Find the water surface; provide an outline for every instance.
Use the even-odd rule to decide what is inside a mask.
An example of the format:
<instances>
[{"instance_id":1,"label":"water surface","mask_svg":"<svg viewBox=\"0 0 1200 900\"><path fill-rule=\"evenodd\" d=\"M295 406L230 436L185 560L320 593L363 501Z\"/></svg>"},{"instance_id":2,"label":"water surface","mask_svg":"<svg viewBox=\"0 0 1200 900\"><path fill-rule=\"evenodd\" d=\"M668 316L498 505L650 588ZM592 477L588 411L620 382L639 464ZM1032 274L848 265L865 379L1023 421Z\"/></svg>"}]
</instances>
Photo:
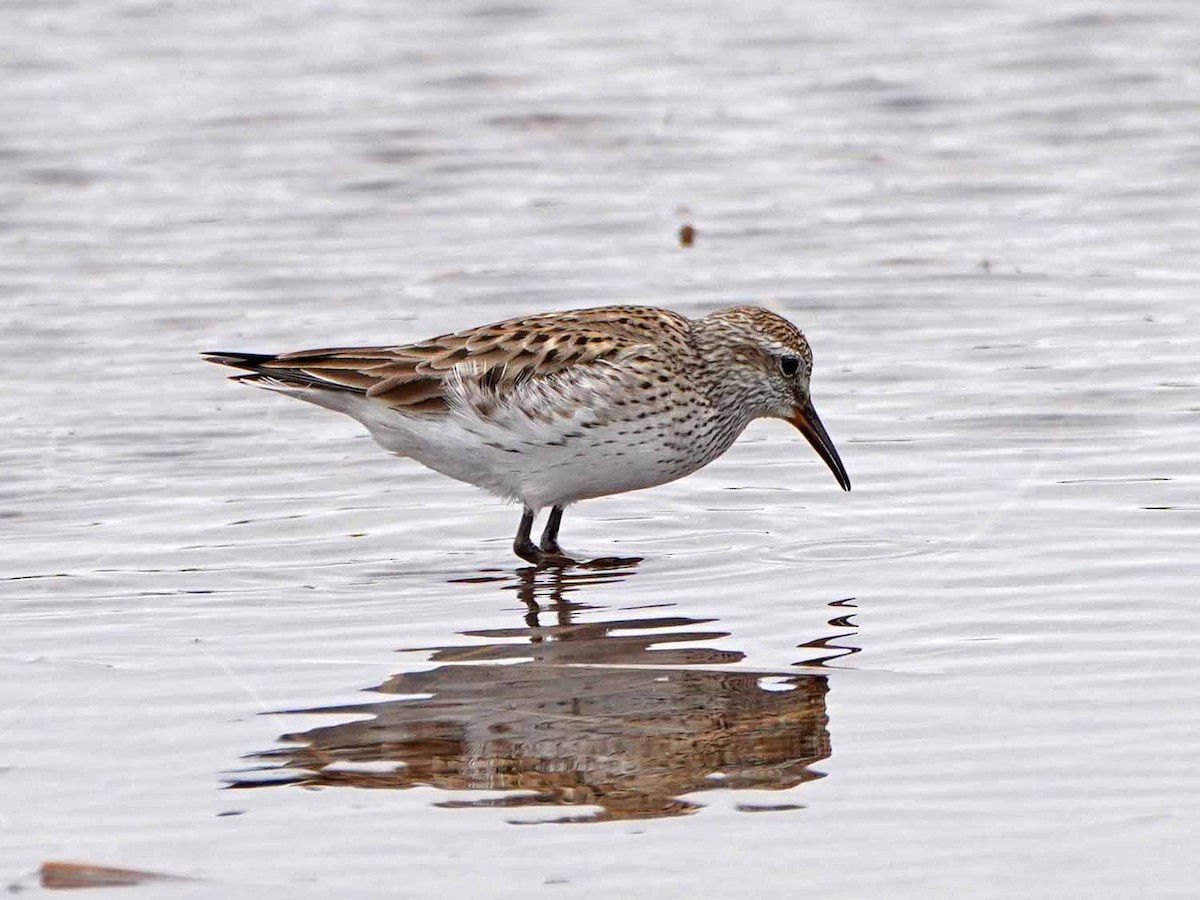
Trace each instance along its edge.
<instances>
[{"instance_id":1,"label":"water surface","mask_svg":"<svg viewBox=\"0 0 1200 900\"><path fill-rule=\"evenodd\" d=\"M1197 877L1200 723L1199 312L1198 14L1189 2L1099 3L519 3L204 5L68 1L0 4L0 386L0 531L0 878L30 888L42 860L67 859L197 877L121 889L142 896L455 896L1192 897ZM379 451L353 421L228 382L195 355L203 349L273 350L406 341L516 314L605 303L650 301L694 315L746 300L768 304L801 324L815 348L814 397L856 486L844 495L800 437L783 423L756 423L726 456L694 477L655 490L583 503L564 520L568 550L644 560L616 570L532 573L509 553L517 510Z\"/></svg>"}]
</instances>

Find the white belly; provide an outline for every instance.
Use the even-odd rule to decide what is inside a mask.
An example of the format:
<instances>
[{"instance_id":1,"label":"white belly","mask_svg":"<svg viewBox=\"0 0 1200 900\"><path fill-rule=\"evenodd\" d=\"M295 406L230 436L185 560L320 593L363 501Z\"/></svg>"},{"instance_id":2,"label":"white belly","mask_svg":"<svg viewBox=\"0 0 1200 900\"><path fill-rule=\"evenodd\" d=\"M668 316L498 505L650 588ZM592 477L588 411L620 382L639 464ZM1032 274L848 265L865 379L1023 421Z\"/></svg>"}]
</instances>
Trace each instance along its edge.
<instances>
[{"instance_id":1,"label":"white belly","mask_svg":"<svg viewBox=\"0 0 1200 900\"><path fill-rule=\"evenodd\" d=\"M364 423L381 446L397 455L408 456L444 475L482 488L505 499L518 501L534 509L654 486L680 478L705 465L729 447L737 433L705 441L674 434L669 420L655 423L622 421L584 427L581 420L567 419L516 434L487 421L451 415L435 416L405 415L369 402L344 410Z\"/></svg>"}]
</instances>

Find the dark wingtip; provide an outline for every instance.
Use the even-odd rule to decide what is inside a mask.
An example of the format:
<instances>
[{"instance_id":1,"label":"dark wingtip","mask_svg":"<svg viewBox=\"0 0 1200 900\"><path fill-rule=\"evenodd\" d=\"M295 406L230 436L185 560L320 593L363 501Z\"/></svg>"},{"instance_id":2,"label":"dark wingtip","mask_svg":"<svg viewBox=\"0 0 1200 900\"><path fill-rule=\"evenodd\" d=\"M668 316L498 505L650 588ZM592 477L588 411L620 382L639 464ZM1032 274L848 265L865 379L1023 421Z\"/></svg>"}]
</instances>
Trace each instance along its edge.
<instances>
[{"instance_id":1,"label":"dark wingtip","mask_svg":"<svg viewBox=\"0 0 1200 900\"><path fill-rule=\"evenodd\" d=\"M366 393L364 388L327 379L299 368L289 368L287 364L279 362L284 358L277 355L221 351L205 351L200 354L206 361L248 371L249 373L230 377L233 381L270 386L294 388L306 388L362 394Z\"/></svg>"},{"instance_id":2,"label":"dark wingtip","mask_svg":"<svg viewBox=\"0 0 1200 900\"><path fill-rule=\"evenodd\" d=\"M202 351L200 354L204 360L209 362L253 371L257 371L264 363L275 357L269 354L262 354L224 351Z\"/></svg>"}]
</instances>

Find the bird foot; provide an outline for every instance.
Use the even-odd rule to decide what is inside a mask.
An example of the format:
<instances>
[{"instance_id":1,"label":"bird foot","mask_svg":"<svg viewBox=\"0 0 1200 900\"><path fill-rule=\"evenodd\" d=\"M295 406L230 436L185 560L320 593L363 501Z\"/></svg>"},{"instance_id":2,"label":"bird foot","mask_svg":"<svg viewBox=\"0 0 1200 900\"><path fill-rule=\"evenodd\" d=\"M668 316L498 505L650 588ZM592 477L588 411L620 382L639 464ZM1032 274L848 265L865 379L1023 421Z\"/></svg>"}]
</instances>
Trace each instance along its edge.
<instances>
[{"instance_id":1,"label":"bird foot","mask_svg":"<svg viewBox=\"0 0 1200 900\"><path fill-rule=\"evenodd\" d=\"M556 543L551 544L553 549L538 546L527 540L515 542L513 548L516 555L538 567L565 567L577 565L577 561L566 555Z\"/></svg>"},{"instance_id":2,"label":"bird foot","mask_svg":"<svg viewBox=\"0 0 1200 900\"><path fill-rule=\"evenodd\" d=\"M611 556L609 557L602 557L579 563L580 568L598 570L602 570L624 568L635 566L643 561L644 557L621 557Z\"/></svg>"},{"instance_id":3,"label":"bird foot","mask_svg":"<svg viewBox=\"0 0 1200 900\"><path fill-rule=\"evenodd\" d=\"M517 556L539 568L567 568L574 567L599 570L619 568L636 565L642 561L643 557L604 557L588 560L576 559L563 550L556 540L544 540L537 546L530 540L518 541L514 542L513 549Z\"/></svg>"}]
</instances>

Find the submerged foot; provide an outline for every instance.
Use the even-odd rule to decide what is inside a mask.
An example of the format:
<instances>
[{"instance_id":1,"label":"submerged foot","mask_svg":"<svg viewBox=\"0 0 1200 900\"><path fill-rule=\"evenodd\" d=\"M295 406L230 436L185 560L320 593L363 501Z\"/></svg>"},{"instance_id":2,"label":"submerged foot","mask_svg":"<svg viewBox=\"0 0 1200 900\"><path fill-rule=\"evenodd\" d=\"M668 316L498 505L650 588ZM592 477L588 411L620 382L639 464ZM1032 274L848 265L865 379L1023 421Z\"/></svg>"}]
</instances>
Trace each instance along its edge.
<instances>
[{"instance_id":1,"label":"submerged foot","mask_svg":"<svg viewBox=\"0 0 1200 900\"><path fill-rule=\"evenodd\" d=\"M526 544L514 544L514 552L521 558L539 568L576 568L599 570L622 568L636 565L643 561L643 557L621 557L611 556L592 559L578 559L571 556L556 545L554 550L546 550L530 542Z\"/></svg>"},{"instance_id":2,"label":"submerged foot","mask_svg":"<svg viewBox=\"0 0 1200 900\"><path fill-rule=\"evenodd\" d=\"M578 565L577 561L566 555L556 543L543 541L543 546L535 545L532 541L527 539L523 541L519 539L513 545L514 554L538 567L562 567ZM548 542L551 547L545 547Z\"/></svg>"},{"instance_id":3,"label":"submerged foot","mask_svg":"<svg viewBox=\"0 0 1200 900\"><path fill-rule=\"evenodd\" d=\"M611 556L592 559L578 564L581 568L597 570L615 569L624 568L635 566L643 561L644 557L620 557Z\"/></svg>"}]
</instances>

